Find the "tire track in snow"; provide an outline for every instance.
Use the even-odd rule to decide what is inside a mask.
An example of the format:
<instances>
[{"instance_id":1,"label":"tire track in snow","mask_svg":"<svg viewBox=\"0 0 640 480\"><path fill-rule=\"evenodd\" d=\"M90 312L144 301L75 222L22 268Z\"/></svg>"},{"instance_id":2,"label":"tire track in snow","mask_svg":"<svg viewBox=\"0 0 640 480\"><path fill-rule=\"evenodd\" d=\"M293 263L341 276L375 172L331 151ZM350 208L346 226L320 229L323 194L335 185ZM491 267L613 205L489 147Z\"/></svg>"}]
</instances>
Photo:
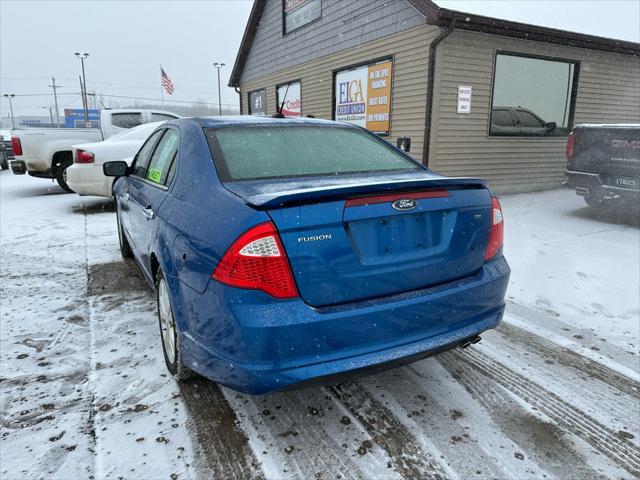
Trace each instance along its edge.
<instances>
[{"instance_id":1,"label":"tire track in snow","mask_svg":"<svg viewBox=\"0 0 640 480\"><path fill-rule=\"evenodd\" d=\"M466 391L468 395L463 404L460 399L458 412L468 418L473 418L472 428L476 432L476 437L502 472L484 478L542 478L546 477L567 478L574 480L590 480L601 476L581 452L577 451L573 441L567 438L558 426L531 412L509 392L505 390L499 385L487 381L485 376L478 371L456 362L449 366L445 357L439 357L438 362L445 371L449 370L450 379ZM410 367L413 373L423 380L432 381L428 368L418 364ZM483 476L489 473L491 462L481 463ZM432 394L442 396L442 392L436 391ZM467 449L464 454L467 461ZM514 462L513 457L519 460Z\"/></svg>"},{"instance_id":2,"label":"tire track in snow","mask_svg":"<svg viewBox=\"0 0 640 480\"><path fill-rule=\"evenodd\" d=\"M589 329L573 325L569 322L564 322L558 313L552 310L530 307L512 300L507 300L507 312L503 323L515 324L527 331L540 328L548 332L557 339L567 344L581 355L598 362L603 358L607 358L621 367L621 371L618 373L633 379L638 377L639 358L635 351L629 351L627 347L635 348L635 345L622 346L611 342L602 342L602 337L598 337ZM591 349L597 345L597 350Z\"/></svg>"},{"instance_id":3,"label":"tire track in snow","mask_svg":"<svg viewBox=\"0 0 640 480\"><path fill-rule=\"evenodd\" d=\"M484 392L488 389L486 382L475 380L469 372L477 371L507 391L519 397L530 405L536 408L564 430L577 436L609 458L622 468L635 476L640 476L640 448L593 419L583 412L562 400L559 396L497 362L476 351L463 351L457 350L440 355L440 361L450 373L469 386L471 394L486 403L487 399ZM458 368L460 363L464 364L465 368Z\"/></svg>"},{"instance_id":4,"label":"tire track in snow","mask_svg":"<svg viewBox=\"0 0 640 480\"><path fill-rule=\"evenodd\" d=\"M267 477L278 479L291 478L367 479L371 478L396 480L401 477L391 468L391 463L385 452L375 444L368 433L340 402L322 388L309 386L258 396L249 396L223 388L223 393L238 415L242 426L252 439L250 443L255 452L264 462L264 469Z\"/></svg>"},{"instance_id":5,"label":"tire track in snow","mask_svg":"<svg viewBox=\"0 0 640 480\"><path fill-rule=\"evenodd\" d=\"M447 478L444 468L438 463L430 453L424 451L415 437L409 430L391 411L381 404L367 391L356 383L344 383L326 387L335 398L346 407L372 437L375 443L388 453L394 468L404 478L414 479L419 478L434 479L438 480Z\"/></svg>"},{"instance_id":6,"label":"tire track in snow","mask_svg":"<svg viewBox=\"0 0 640 480\"><path fill-rule=\"evenodd\" d=\"M98 441L96 433L96 422L95 418L98 406L96 404L96 387L95 383L96 369L96 335L95 331L96 327L91 303L88 297L91 293L91 272L89 263L88 224L86 208L86 204L84 201L82 207L84 232L83 239L85 284L86 295L82 299L81 303L89 329L89 352L87 370L86 374L87 378L85 389L88 399L88 405L89 409L86 420L85 431L89 438L89 449L92 453L92 470L95 476L99 471L102 466L98 452Z\"/></svg>"},{"instance_id":7,"label":"tire track in snow","mask_svg":"<svg viewBox=\"0 0 640 480\"><path fill-rule=\"evenodd\" d=\"M249 446L248 439L244 432L237 426L238 421L235 412L230 406L217 385L202 377L197 377L180 385L181 395L191 419L191 428L197 440L196 450L203 459L210 471L210 478L230 479L241 480L251 478L263 478L259 463Z\"/></svg>"},{"instance_id":8,"label":"tire track in snow","mask_svg":"<svg viewBox=\"0 0 640 480\"><path fill-rule=\"evenodd\" d=\"M565 347L556 344L540 336L513 325L504 322L498 327L497 332L504 334L510 341L514 341L528 349L532 348L551 358L563 366L580 371L589 377L594 378L640 401L640 383L622 375L602 364L581 355Z\"/></svg>"},{"instance_id":9,"label":"tire track in snow","mask_svg":"<svg viewBox=\"0 0 640 480\"><path fill-rule=\"evenodd\" d=\"M426 440L440 453L440 457L459 478L515 478L523 480L540 478L548 471L538 469L536 463L527 459L513 463L514 450L511 439L500 427L500 412L504 411L504 402L489 410L473 398L465 388L448 373L436 359L424 360L404 368L388 371L360 382L368 391L391 409L406 426Z\"/></svg>"}]
</instances>

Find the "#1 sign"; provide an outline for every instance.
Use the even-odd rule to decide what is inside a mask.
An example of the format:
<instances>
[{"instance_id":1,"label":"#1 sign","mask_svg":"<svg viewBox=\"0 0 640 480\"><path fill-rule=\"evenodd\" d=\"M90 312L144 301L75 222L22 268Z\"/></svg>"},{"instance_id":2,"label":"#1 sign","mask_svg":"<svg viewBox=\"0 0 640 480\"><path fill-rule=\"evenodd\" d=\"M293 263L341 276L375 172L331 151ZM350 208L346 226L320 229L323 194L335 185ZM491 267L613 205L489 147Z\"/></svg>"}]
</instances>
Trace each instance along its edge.
<instances>
[{"instance_id":1,"label":"#1 sign","mask_svg":"<svg viewBox=\"0 0 640 480\"><path fill-rule=\"evenodd\" d=\"M470 113L471 102L472 92L472 86L458 86L458 94L457 109L457 113Z\"/></svg>"}]
</instances>

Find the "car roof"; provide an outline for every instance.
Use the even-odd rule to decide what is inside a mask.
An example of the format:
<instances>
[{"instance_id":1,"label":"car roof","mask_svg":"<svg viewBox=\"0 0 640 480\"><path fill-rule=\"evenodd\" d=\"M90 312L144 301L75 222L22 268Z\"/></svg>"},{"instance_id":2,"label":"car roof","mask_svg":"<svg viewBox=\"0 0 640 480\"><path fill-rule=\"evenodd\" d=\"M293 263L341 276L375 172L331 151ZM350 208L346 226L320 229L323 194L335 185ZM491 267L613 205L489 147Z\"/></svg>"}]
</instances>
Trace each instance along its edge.
<instances>
[{"instance_id":1,"label":"car roof","mask_svg":"<svg viewBox=\"0 0 640 480\"><path fill-rule=\"evenodd\" d=\"M109 146L123 142L140 141L140 143L144 142L152 133L157 128L168 122L165 121L159 121L157 122L148 122L129 129L100 141L84 143L74 144L73 143L72 148L77 149L101 148L105 145L108 149Z\"/></svg>"},{"instance_id":2,"label":"car roof","mask_svg":"<svg viewBox=\"0 0 640 480\"><path fill-rule=\"evenodd\" d=\"M237 116L194 117L190 119L194 121L204 128L213 128L227 126L269 125L277 126L278 125L305 125L328 126L341 126L354 127L350 124L328 120L303 117L298 117L276 118L268 116L235 115Z\"/></svg>"}]
</instances>

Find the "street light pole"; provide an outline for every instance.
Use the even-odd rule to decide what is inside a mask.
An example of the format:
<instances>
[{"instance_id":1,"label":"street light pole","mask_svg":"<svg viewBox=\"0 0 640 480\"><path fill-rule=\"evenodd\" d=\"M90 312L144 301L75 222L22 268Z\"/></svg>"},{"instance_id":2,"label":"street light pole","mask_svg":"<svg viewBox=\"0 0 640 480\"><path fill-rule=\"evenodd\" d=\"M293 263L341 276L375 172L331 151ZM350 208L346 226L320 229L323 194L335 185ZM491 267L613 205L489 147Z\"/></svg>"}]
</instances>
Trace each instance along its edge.
<instances>
[{"instance_id":1,"label":"street light pole","mask_svg":"<svg viewBox=\"0 0 640 480\"><path fill-rule=\"evenodd\" d=\"M218 89L219 111L219 116L223 115L222 114L221 105L221 95L220 74L220 69L226 65L222 63L215 62L213 65L217 70Z\"/></svg>"},{"instance_id":2,"label":"street light pole","mask_svg":"<svg viewBox=\"0 0 640 480\"><path fill-rule=\"evenodd\" d=\"M15 97L15 94L4 94L4 97L8 98L10 107L10 112L12 123L12 128L15 128L15 123L12 105L12 98Z\"/></svg>"},{"instance_id":3,"label":"street light pole","mask_svg":"<svg viewBox=\"0 0 640 480\"><path fill-rule=\"evenodd\" d=\"M83 102L85 121L85 126L89 126L88 113L88 102L86 92L87 92L86 83L85 70L84 65L84 61L89 55L87 52L83 53L75 52L74 55L81 60L82 68L83 98Z\"/></svg>"}]
</instances>

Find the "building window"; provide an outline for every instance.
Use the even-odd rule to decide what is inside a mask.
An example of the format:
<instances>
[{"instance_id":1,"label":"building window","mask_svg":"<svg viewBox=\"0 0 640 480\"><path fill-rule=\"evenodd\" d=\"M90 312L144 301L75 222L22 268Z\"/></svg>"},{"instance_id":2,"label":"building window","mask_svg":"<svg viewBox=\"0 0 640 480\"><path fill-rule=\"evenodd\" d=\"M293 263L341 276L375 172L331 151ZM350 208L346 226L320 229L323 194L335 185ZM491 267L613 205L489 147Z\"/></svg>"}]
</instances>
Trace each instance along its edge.
<instances>
[{"instance_id":1,"label":"building window","mask_svg":"<svg viewBox=\"0 0 640 480\"><path fill-rule=\"evenodd\" d=\"M276 95L277 107L285 117L297 117L301 116L301 85L300 81L293 81L288 83L279 85L276 88Z\"/></svg>"},{"instance_id":2,"label":"building window","mask_svg":"<svg viewBox=\"0 0 640 480\"><path fill-rule=\"evenodd\" d=\"M579 63L575 61L554 59L500 52L496 54L490 127L490 135L533 136L566 135L572 126L578 77Z\"/></svg>"},{"instance_id":3,"label":"building window","mask_svg":"<svg viewBox=\"0 0 640 480\"><path fill-rule=\"evenodd\" d=\"M267 115L266 89L261 89L248 93L248 110L250 115L264 116Z\"/></svg>"},{"instance_id":4,"label":"building window","mask_svg":"<svg viewBox=\"0 0 640 480\"><path fill-rule=\"evenodd\" d=\"M377 134L388 135L390 128L391 98L392 85L393 63L391 59L368 63L355 67L334 71L334 109L333 116L334 120L350 123L363 127Z\"/></svg>"},{"instance_id":5,"label":"building window","mask_svg":"<svg viewBox=\"0 0 640 480\"><path fill-rule=\"evenodd\" d=\"M298 29L308 24L321 17L322 6L321 5L321 0L283 0L283 32L286 34Z\"/></svg>"}]
</instances>

